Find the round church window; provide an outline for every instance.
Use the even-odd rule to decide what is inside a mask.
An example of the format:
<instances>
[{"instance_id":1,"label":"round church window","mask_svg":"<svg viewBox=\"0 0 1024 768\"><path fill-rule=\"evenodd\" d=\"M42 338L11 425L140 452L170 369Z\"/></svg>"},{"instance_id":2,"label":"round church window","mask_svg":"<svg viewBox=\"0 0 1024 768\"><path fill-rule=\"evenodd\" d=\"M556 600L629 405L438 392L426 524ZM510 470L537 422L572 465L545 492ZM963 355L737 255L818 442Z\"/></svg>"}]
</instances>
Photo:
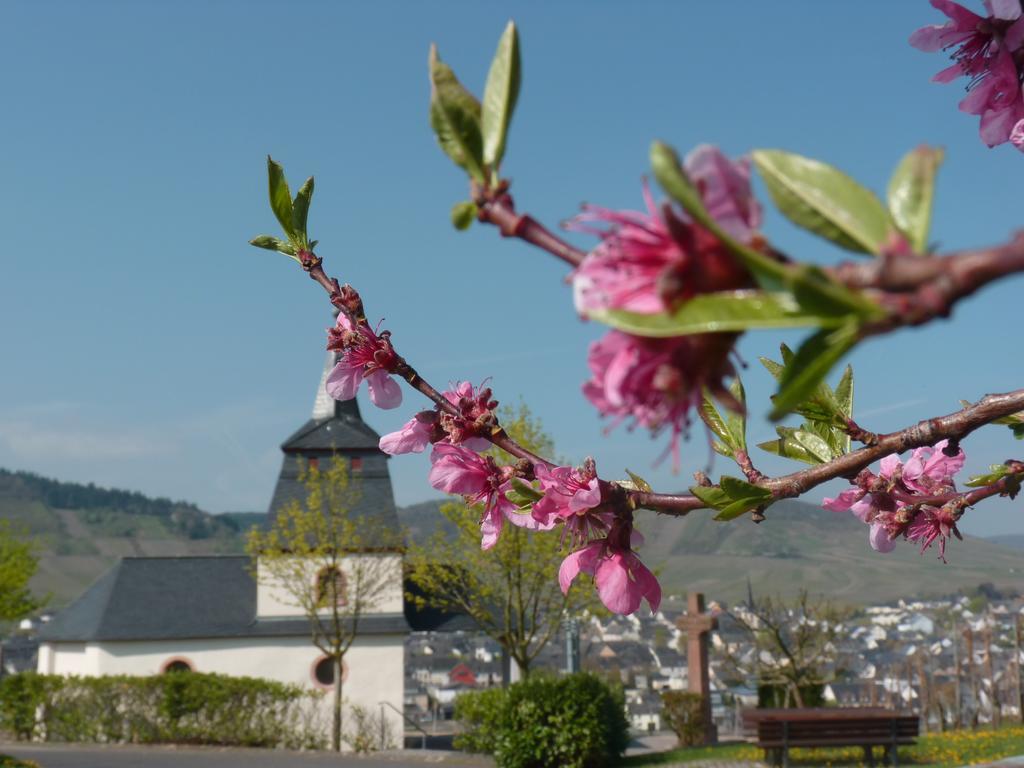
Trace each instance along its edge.
<instances>
[{"instance_id":1,"label":"round church window","mask_svg":"<svg viewBox=\"0 0 1024 768\"><path fill-rule=\"evenodd\" d=\"M334 685L335 677L335 663L330 657L322 656L313 664L312 671L312 677L314 682L321 687L330 688ZM348 671L347 665L342 662L342 679L343 683L347 679Z\"/></svg>"},{"instance_id":2,"label":"round church window","mask_svg":"<svg viewBox=\"0 0 1024 768\"><path fill-rule=\"evenodd\" d=\"M162 673L170 673L191 672L194 668L190 661L182 658L172 658L163 664L161 669Z\"/></svg>"}]
</instances>

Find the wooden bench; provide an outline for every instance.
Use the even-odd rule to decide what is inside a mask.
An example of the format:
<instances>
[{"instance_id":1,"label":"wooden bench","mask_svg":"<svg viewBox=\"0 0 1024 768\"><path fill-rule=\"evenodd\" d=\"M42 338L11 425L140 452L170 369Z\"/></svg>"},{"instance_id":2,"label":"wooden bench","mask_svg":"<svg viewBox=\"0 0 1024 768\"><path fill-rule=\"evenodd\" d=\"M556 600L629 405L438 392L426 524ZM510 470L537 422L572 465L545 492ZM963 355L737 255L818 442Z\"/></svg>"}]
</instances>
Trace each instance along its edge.
<instances>
[{"instance_id":1,"label":"wooden bench","mask_svg":"<svg viewBox=\"0 0 1024 768\"><path fill-rule=\"evenodd\" d=\"M859 746L864 749L865 759L869 765L874 765L873 747L882 746L892 765L898 765L897 747L914 744L919 733L919 716L880 708L813 708L809 709L749 709L742 712L744 731L749 738L756 738L756 744L765 750L766 759L785 768L789 767L788 750L792 747L826 747Z\"/></svg>"}]
</instances>

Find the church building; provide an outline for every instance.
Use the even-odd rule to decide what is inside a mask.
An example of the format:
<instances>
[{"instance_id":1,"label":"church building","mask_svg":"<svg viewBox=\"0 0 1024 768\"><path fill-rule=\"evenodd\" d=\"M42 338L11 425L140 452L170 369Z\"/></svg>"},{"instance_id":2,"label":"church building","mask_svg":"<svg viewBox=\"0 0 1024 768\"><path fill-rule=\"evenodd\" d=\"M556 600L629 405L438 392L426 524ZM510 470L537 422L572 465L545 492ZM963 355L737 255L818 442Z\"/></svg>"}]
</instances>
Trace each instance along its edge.
<instances>
[{"instance_id":1,"label":"church building","mask_svg":"<svg viewBox=\"0 0 1024 768\"><path fill-rule=\"evenodd\" d=\"M267 678L329 691L333 683L333 667L311 641L310 623L301 610L282 598L283 591L255 577L252 559L246 556L205 556L197 557L126 557L102 576L77 599L40 630L38 672L74 675L152 675L178 669ZM301 465L329 462L335 455L345 459L362 492L351 513L372 523L367 528L392 536L399 528L386 456L378 447L379 435L362 420L356 401L336 402L325 393L324 383L336 360L329 352L310 419L283 443L284 460L269 509L271 519L291 501L305 499L305 489L299 479ZM366 551L351 556L383 558L394 573L393 583L360 620L358 635L344 659L343 690L346 706L354 704L388 716L391 733L402 734L404 644L410 628L403 609L402 552L368 541ZM324 708L330 707L330 696L324 696Z\"/></svg>"}]
</instances>

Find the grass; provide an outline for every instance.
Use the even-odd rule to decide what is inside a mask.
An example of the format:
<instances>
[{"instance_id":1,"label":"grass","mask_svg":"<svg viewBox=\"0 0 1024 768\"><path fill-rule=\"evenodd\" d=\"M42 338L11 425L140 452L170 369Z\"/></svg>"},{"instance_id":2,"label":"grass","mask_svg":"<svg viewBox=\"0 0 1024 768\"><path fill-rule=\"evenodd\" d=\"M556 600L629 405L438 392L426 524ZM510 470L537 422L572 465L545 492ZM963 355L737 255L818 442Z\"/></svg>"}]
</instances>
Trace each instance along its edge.
<instances>
[{"instance_id":1,"label":"grass","mask_svg":"<svg viewBox=\"0 0 1024 768\"><path fill-rule=\"evenodd\" d=\"M40 768L39 764L32 761L25 761L6 755L0 754L0 768Z\"/></svg>"},{"instance_id":2,"label":"grass","mask_svg":"<svg viewBox=\"0 0 1024 768\"><path fill-rule=\"evenodd\" d=\"M959 731L922 735L914 747L901 748L899 752L899 764L921 768L948 768L986 763L1010 756L1024 755L1024 726L1016 725L997 730ZM636 767L671 765L713 759L717 760L752 761L763 760L763 751L749 744L729 744L715 747L684 748L648 755L634 756L625 760L623 765ZM851 767L865 765L861 748L835 748L831 749L794 749L790 751L790 764L796 766L831 768L835 766ZM881 751L875 748L876 761L881 765Z\"/></svg>"}]
</instances>

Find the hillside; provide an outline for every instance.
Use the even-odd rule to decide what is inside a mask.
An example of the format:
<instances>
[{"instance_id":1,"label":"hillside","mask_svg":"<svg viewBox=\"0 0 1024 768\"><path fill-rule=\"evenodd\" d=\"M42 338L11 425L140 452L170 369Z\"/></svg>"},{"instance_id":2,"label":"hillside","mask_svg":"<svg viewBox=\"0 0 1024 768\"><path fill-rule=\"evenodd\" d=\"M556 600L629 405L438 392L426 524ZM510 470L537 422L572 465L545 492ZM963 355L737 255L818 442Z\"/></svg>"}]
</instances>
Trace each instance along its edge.
<instances>
[{"instance_id":1,"label":"hillside","mask_svg":"<svg viewBox=\"0 0 1024 768\"><path fill-rule=\"evenodd\" d=\"M973 537L950 543L947 566L937 560L934 550L920 556L913 544L904 544L888 555L878 555L867 545L867 528L849 514L830 513L808 503L785 501L769 509L768 520L758 526L743 519L730 524L715 523L707 513L695 512L681 519L637 512L637 524L647 540L641 551L644 561L658 572L667 593L698 589L717 599L732 600L744 596L748 577L757 592L792 594L803 588L849 603L887 601L910 596L948 595L988 582L1002 588L1024 592L1024 554L1001 544L1016 544L1021 537L1000 537L1000 543ZM39 593L53 592L52 607L59 607L75 597L122 555L234 554L243 550L245 530L264 519L262 513L240 512L212 516L190 503L150 498L138 493L49 480L30 473L0 470L0 517L24 525L40 541L41 561L33 586ZM400 523L420 541L444 521L438 513L439 501L430 501L398 509Z\"/></svg>"},{"instance_id":2,"label":"hillside","mask_svg":"<svg viewBox=\"0 0 1024 768\"><path fill-rule=\"evenodd\" d=\"M1024 554L975 536L951 542L947 552L948 565L938 560L934 547L921 556L913 543L903 543L886 556L873 551L867 543L868 528L849 514L832 513L805 502L784 501L768 509L768 520L758 525L743 519L729 524L716 523L707 513L695 512L683 518L660 516L644 511L637 512L637 526L647 540L640 552L646 565L657 571L666 592L703 591L714 599L735 600L746 595L748 577L755 592L791 595L803 588L846 603L887 602L901 598L950 595L988 582L1003 588L1024 592ZM438 524L437 502L427 502L400 511L401 521L419 535Z\"/></svg>"},{"instance_id":3,"label":"hillside","mask_svg":"<svg viewBox=\"0 0 1024 768\"><path fill-rule=\"evenodd\" d=\"M52 593L51 607L59 607L75 597L121 556L238 553L243 547L242 534L251 520L246 513L212 515L189 503L150 498L140 493L100 488L95 486L55 481L26 472L13 472L0 469L0 517L25 527L40 544L40 567L31 585L38 594Z\"/></svg>"}]
</instances>

